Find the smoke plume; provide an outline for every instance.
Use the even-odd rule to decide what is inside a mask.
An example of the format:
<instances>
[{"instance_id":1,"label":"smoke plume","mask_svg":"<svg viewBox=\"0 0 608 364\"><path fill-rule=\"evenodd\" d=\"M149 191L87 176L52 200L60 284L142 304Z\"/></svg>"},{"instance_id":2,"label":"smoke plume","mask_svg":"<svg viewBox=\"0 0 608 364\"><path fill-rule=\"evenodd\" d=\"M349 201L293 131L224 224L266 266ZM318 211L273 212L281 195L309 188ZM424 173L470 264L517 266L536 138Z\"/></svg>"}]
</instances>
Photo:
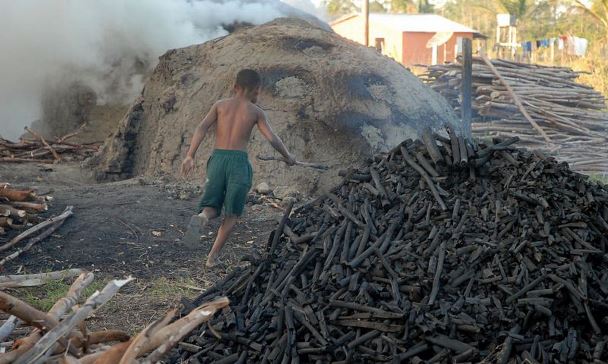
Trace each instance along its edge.
<instances>
[{"instance_id":1,"label":"smoke plume","mask_svg":"<svg viewBox=\"0 0 608 364\"><path fill-rule=\"evenodd\" d=\"M286 15L276 0L261 0L257 2L245 2L237 0L217 1L171 0L5 0L0 11L0 100L0 135L6 138L15 138L23 131L23 127L40 118L42 97L45 89L52 90L64 84L76 82L91 88L97 95L97 103L128 103L141 89L144 75L155 65L158 57L169 49L198 43L227 34L221 24L230 24L236 21L258 24Z\"/></svg>"}]
</instances>

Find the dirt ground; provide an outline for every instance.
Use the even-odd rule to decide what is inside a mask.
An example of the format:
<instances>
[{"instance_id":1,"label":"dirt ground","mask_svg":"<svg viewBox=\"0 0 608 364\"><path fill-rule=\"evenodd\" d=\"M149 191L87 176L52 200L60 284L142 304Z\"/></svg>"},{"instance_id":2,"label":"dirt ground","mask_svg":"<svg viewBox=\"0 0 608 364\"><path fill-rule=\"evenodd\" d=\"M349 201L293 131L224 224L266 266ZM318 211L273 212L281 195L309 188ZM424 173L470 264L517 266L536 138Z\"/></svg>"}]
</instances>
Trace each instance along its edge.
<instances>
[{"instance_id":1,"label":"dirt ground","mask_svg":"<svg viewBox=\"0 0 608 364\"><path fill-rule=\"evenodd\" d=\"M180 301L181 297L192 298L211 285L236 266L249 263L240 261L245 256L264 248L269 234L276 225L282 211L278 208L249 201L244 216L224 250L221 257L227 265L208 271L204 269L203 262L211 246L219 224L218 220L212 222L199 246L191 247L180 242L189 218L194 211L200 191L200 186L183 183L170 183L161 179L138 178L120 182L103 184L95 184L88 171L75 164L44 165L22 164L18 165L0 165L0 180L18 186L36 188L40 194L49 194L55 198L45 216L57 215L68 205L74 205L74 215L53 235L3 268L3 274L38 273L73 268L88 269L96 274L95 284L100 288L110 279L132 276L136 279L127 286L107 305L98 312L89 325L95 328L119 328L134 332L140 329ZM61 296L61 292L51 292L50 288L41 288L13 291L14 295L42 300L46 296ZM53 289L67 289L67 281L65 286Z\"/></svg>"}]
</instances>

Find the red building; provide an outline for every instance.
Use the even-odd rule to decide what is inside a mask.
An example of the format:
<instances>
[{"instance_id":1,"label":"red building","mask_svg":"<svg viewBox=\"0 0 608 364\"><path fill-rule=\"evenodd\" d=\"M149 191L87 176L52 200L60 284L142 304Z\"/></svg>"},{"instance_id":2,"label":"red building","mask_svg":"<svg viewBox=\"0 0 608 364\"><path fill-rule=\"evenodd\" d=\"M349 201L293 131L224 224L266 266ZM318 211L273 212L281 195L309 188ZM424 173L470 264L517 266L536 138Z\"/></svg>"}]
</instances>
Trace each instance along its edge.
<instances>
[{"instance_id":1,"label":"red building","mask_svg":"<svg viewBox=\"0 0 608 364\"><path fill-rule=\"evenodd\" d=\"M383 14L371 13L369 17L369 37L368 44L377 48L384 54L407 66L422 64L426 65L453 61L461 49L461 38L486 38L477 31L436 14ZM342 17L330 23L335 32L351 40L364 44L364 20L362 14L355 14Z\"/></svg>"}]
</instances>

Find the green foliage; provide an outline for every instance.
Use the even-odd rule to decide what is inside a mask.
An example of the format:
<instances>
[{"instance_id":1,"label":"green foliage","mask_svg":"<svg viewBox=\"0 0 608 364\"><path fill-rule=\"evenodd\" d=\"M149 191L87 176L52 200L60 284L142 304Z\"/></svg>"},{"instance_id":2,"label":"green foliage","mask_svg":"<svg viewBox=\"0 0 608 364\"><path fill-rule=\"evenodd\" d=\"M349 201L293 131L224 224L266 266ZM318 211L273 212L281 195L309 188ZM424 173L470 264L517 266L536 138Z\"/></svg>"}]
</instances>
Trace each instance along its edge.
<instances>
[{"instance_id":1,"label":"green foliage","mask_svg":"<svg viewBox=\"0 0 608 364\"><path fill-rule=\"evenodd\" d=\"M325 0L324 5L329 15L335 17L346 15L360 11L351 0Z\"/></svg>"},{"instance_id":2,"label":"green foliage","mask_svg":"<svg viewBox=\"0 0 608 364\"><path fill-rule=\"evenodd\" d=\"M529 0L496 0L498 8L504 12L514 15L519 19L525 17L529 12L534 5L533 1Z\"/></svg>"},{"instance_id":3,"label":"green foliage","mask_svg":"<svg viewBox=\"0 0 608 364\"><path fill-rule=\"evenodd\" d=\"M383 4L377 1L371 1L369 4L369 11L372 13L386 13L387 11Z\"/></svg>"},{"instance_id":4,"label":"green foliage","mask_svg":"<svg viewBox=\"0 0 608 364\"><path fill-rule=\"evenodd\" d=\"M60 299L66 295L72 282L67 283L66 281L60 280L54 280L56 281L51 281L44 285L39 287L28 287L15 290L15 296L34 307L44 312L46 312ZM102 282L94 282L85 289L82 296L83 301L96 291L102 289L104 285Z\"/></svg>"},{"instance_id":5,"label":"green foliage","mask_svg":"<svg viewBox=\"0 0 608 364\"><path fill-rule=\"evenodd\" d=\"M580 0L575 0L577 7L581 9L603 28L603 36L604 40L608 40L608 0L597 0L593 1L592 6L588 7Z\"/></svg>"},{"instance_id":6,"label":"green foliage","mask_svg":"<svg viewBox=\"0 0 608 364\"><path fill-rule=\"evenodd\" d=\"M589 176L591 181L597 182L599 184L608 186L608 175L602 174L594 174Z\"/></svg>"},{"instance_id":7,"label":"green foliage","mask_svg":"<svg viewBox=\"0 0 608 364\"><path fill-rule=\"evenodd\" d=\"M434 13L434 5L429 2L429 0L418 0L418 13Z\"/></svg>"},{"instance_id":8,"label":"green foliage","mask_svg":"<svg viewBox=\"0 0 608 364\"><path fill-rule=\"evenodd\" d=\"M391 0L390 2L391 8L391 12L396 13L411 13L415 9L415 5L413 0Z\"/></svg>"},{"instance_id":9,"label":"green foliage","mask_svg":"<svg viewBox=\"0 0 608 364\"><path fill-rule=\"evenodd\" d=\"M392 13L406 13L410 14L421 13L435 13L434 5L429 2L429 0L390 0L390 7Z\"/></svg>"}]
</instances>

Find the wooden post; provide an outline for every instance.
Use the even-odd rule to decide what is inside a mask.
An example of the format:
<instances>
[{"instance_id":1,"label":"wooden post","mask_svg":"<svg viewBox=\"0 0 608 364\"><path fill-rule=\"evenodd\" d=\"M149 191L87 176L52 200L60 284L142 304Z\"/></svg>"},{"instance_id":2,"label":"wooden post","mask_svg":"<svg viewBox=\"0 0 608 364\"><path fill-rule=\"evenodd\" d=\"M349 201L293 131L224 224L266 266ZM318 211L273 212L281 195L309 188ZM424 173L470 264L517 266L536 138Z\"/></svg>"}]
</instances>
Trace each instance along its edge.
<instances>
[{"instance_id":1,"label":"wooden post","mask_svg":"<svg viewBox=\"0 0 608 364\"><path fill-rule=\"evenodd\" d=\"M364 0L363 3L363 7L364 27L364 31L365 43L364 41L365 46L369 46L369 0Z\"/></svg>"},{"instance_id":2,"label":"wooden post","mask_svg":"<svg viewBox=\"0 0 608 364\"><path fill-rule=\"evenodd\" d=\"M464 133L467 137L471 137L471 124L472 112L471 108L472 90L472 40L469 38L463 38L462 41L463 68L462 97L462 102L461 113Z\"/></svg>"}]
</instances>

